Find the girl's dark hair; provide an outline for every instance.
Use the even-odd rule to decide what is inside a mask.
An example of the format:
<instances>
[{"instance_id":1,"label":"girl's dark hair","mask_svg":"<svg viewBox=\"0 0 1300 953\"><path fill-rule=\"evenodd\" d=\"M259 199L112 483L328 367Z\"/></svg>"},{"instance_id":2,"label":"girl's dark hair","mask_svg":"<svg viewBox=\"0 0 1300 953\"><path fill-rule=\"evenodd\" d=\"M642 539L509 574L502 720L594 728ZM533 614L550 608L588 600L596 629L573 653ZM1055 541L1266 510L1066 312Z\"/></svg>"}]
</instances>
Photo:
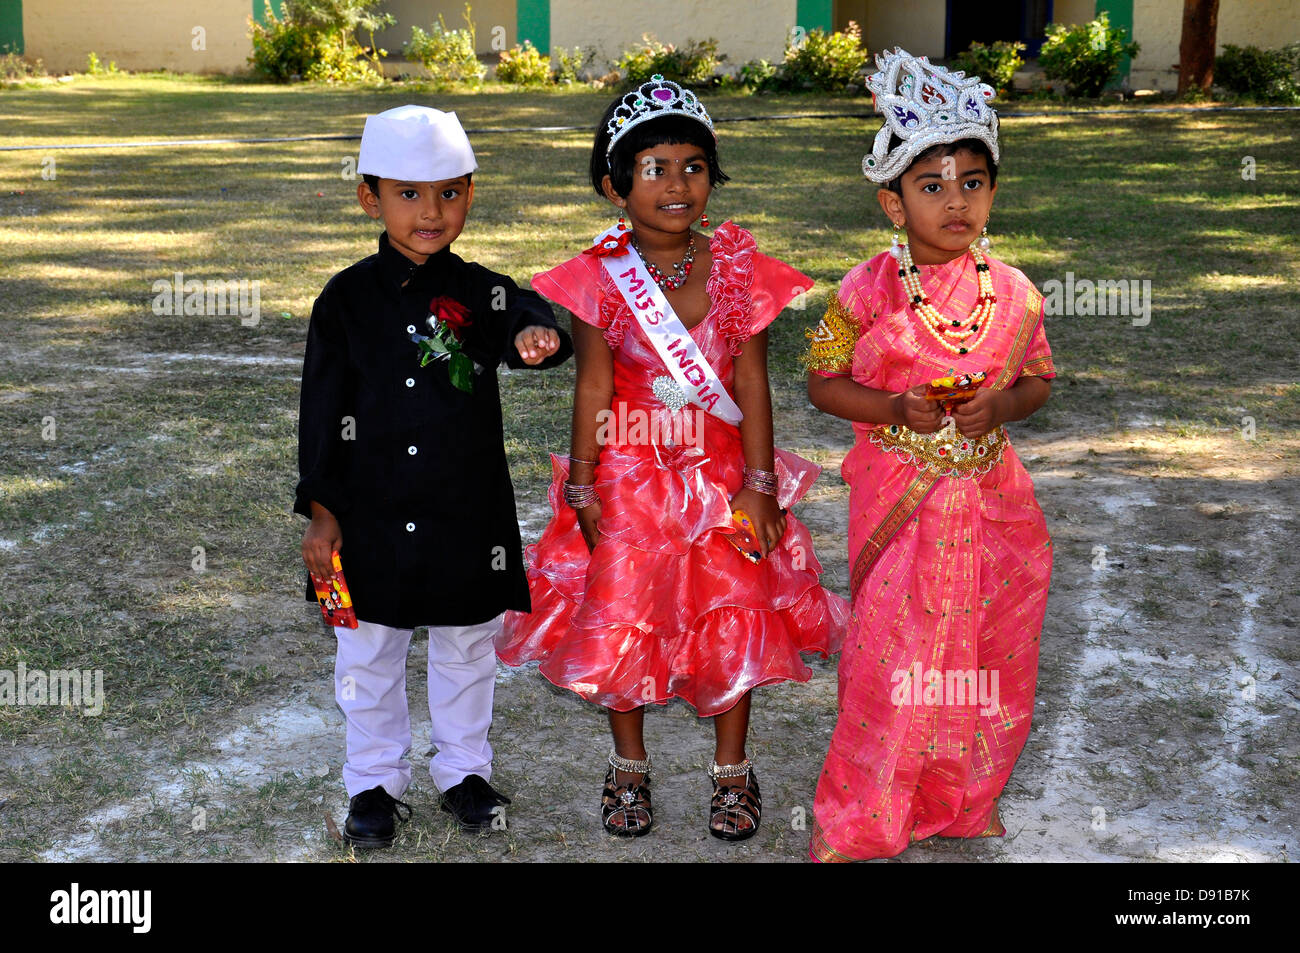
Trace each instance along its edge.
<instances>
[{"instance_id":1,"label":"girl's dark hair","mask_svg":"<svg viewBox=\"0 0 1300 953\"><path fill-rule=\"evenodd\" d=\"M963 149L985 158L989 172L989 187L996 184L998 167L987 144L982 139L968 138L945 144L938 144L923 151L914 158L908 169L917 162L926 161L934 158L950 156ZM883 187L902 196L901 182L902 173L897 177ZM902 141L896 136L891 136L889 147L891 151Z\"/></svg>"},{"instance_id":2,"label":"girl's dark hair","mask_svg":"<svg viewBox=\"0 0 1300 953\"><path fill-rule=\"evenodd\" d=\"M606 151L610 136L606 129L624 98L620 96L609 105L597 127L590 163L591 182L598 196L605 198L601 180L609 174L614 190L624 198L632 191L635 157L641 151L660 145L696 145L704 152L708 162L710 186L716 187L730 180L719 166L716 141L711 131L699 121L680 115L671 115L642 121L622 136L606 158Z\"/></svg>"}]
</instances>

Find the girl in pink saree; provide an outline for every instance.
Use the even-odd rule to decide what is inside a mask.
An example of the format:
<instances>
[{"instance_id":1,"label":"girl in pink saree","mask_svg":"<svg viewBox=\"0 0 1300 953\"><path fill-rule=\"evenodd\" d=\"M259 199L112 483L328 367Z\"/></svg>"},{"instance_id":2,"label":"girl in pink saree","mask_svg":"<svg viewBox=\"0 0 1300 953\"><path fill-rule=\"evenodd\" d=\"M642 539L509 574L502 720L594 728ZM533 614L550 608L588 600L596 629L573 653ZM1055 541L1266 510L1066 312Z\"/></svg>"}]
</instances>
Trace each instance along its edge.
<instances>
[{"instance_id":1,"label":"girl in pink saree","mask_svg":"<svg viewBox=\"0 0 1300 953\"><path fill-rule=\"evenodd\" d=\"M1028 735L1033 710L1039 642L1051 569L1051 543L1028 476L1001 425L1033 414L1047 398L1054 369L1042 325L1042 297L1021 272L983 254L987 241L973 241L985 226L996 189L996 117L985 105L987 87L896 51L877 61L882 69L870 79L880 108L887 110L907 99L903 121L892 113L863 169L881 185L880 205L909 241L850 270L815 334L808 358L810 399L822 410L853 421L856 440L841 469L851 488L849 534L853 626L839 662L839 715L817 789L810 854L817 861L842 861L894 856L930 835L971 838L1004 834L996 804ZM975 396L955 405L926 399L926 385L939 377L985 374ZM975 96L964 122L941 126L925 113L935 99L963 103Z\"/></svg>"}]
</instances>

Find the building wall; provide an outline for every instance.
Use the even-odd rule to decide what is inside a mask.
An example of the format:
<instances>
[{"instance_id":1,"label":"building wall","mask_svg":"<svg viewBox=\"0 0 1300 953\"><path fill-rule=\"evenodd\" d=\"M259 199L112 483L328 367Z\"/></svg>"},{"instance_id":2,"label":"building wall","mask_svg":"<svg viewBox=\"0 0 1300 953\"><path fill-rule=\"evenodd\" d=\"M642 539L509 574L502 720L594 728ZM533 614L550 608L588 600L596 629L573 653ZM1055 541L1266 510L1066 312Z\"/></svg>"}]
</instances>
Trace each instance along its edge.
<instances>
[{"instance_id":1,"label":"building wall","mask_svg":"<svg viewBox=\"0 0 1300 953\"><path fill-rule=\"evenodd\" d=\"M1093 20L1096 14L1096 0L1056 0L1053 4L1053 11L1052 22L1067 25L1083 24Z\"/></svg>"},{"instance_id":2,"label":"building wall","mask_svg":"<svg viewBox=\"0 0 1300 953\"><path fill-rule=\"evenodd\" d=\"M866 5L866 22L858 21L863 29L863 41L869 50L877 52L898 46L917 56L925 55L935 59L942 59L945 52L945 29L947 17L947 0L917 0L903 5L893 0L871 0Z\"/></svg>"},{"instance_id":3,"label":"building wall","mask_svg":"<svg viewBox=\"0 0 1300 953\"><path fill-rule=\"evenodd\" d=\"M121 69L138 70L166 69L181 72L232 72L244 69L250 52L249 23L254 5L248 0L174 0L162 4L153 0L115 0L93 3L76 0L30 0L22 5L24 44L28 56L41 59L48 71L85 71L88 53L94 51L105 64L113 59ZM194 48L198 43L193 31L201 26L203 50Z\"/></svg>"},{"instance_id":4,"label":"building wall","mask_svg":"<svg viewBox=\"0 0 1300 953\"><path fill-rule=\"evenodd\" d=\"M788 31L797 23L797 0L642 0L636 3L611 3L598 0L550 0L550 42L552 47L596 47L598 59L617 60L622 50L641 40L642 34L653 33L661 42L681 45L690 40L718 39L720 51L728 56L727 65L735 67L750 59L782 60Z\"/></svg>"},{"instance_id":5,"label":"building wall","mask_svg":"<svg viewBox=\"0 0 1300 953\"><path fill-rule=\"evenodd\" d=\"M748 59L780 60L792 26L843 28L851 18L862 25L865 45L874 52L900 45L915 54L943 58L947 0L775 0L640 0L636 3L612 3L607 0L475 0L472 5L480 54L517 44L524 32L541 48L595 46L599 56L611 61L648 31L669 44L714 37L734 68ZM189 72L234 72L246 69L249 52L249 19L264 8L264 0L28 0L0 0L0 42L22 48L53 72L84 70L89 52L129 70L165 69ZM1102 5L1130 18L1142 50L1132 63L1128 84L1133 88L1176 88L1183 0L1055 0L1053 21L1066 24L1088 22ZM1221 0L1217 42L1274 48L1300 40L1300 0ZM441 12L448 28L462 27L463 0L386 0L382 8L396 16L399 24L376 38L397 59L413 25L428 28Z\"/></svg>"},{"instance_id":6,"label":"building wall","mask_svg":"<svg viewBox=\"0 0 1300 953\"><path fill-rule=\"evenodd\" d=\"M384 0L379 9L393 15L397 21L396 25L376 34L376 41L393 59L402 57L402 48L410 39L412 27L417 26L427 31L438 21L439 13L448 29L462 29L466 26L463 15L465 0ZM520 41L516 27L516 0L474 0L471 4L478 54L486 54L510 48Z\"/></svg>"},{"instance_id":7,"label":"building wall","mask_svg":"<svg viewBox=\"0 0 1300 953\"><path fill-rule=\"evenodd\" d=\"M1133 61L1130 82L1131 87L1173 90L1177 87L1183 4L1180 0L1133 0L1134 36L1143 48ZM1295 0L1220 0L1216 52L1222 52L1224 44L1252 45L1264 48L1276 48L1300 40L1300 3Z\"/></svg>"}]
</instances>

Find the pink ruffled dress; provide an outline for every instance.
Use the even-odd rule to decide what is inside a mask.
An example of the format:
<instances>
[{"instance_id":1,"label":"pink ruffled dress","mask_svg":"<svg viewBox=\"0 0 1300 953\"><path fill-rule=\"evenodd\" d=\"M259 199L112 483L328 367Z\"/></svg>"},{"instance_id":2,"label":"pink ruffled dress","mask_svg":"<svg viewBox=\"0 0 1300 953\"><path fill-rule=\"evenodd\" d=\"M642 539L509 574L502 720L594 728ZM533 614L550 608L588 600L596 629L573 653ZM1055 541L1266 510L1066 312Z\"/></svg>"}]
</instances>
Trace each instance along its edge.
<instances>
[{"instance_id":1,"label":"pink ruffled dress","mask_svg":"<svg viewBox=\"0 0 1300 953\"><path fill-rule=\"evenodd\" d=\"M680 696L704 717L726 712L754 687L788 680L807 681L812 673L799 654L838 652L848 623L847 602L819 585L820 569L807 528L791 513L779 547L757 564L748 563L719 532L733 527L729 500L741 489L744 460L739 429L704 412L693 439L672 447L638 438L635 426L609 427L596 470L596 490L601 499L600 542L589 554L573 511L562 499L568 459L552 454L553 480L547 495L555 515L536 544L526 547L532 613L509 612L497 644L498 656L510 666L541 659L540 671L550 682L620 712ZM713 307L690 334L734 398L734 357L748 338L766 327L789 301L812 285L812 281L784 263L758 253L752 235L729 222L718 227L711 238L712 268L706 286ZM583 254L533 278L533 288L603 332L614 354L614 411L658 421L649 433L672 433L673 415L693 414L693 404L674 413L653 393L652 382L668 370L597 259ZM780 506L791 508L813 484L821 468L794 454L776 449Z\"/></svg>"}]
</instances>

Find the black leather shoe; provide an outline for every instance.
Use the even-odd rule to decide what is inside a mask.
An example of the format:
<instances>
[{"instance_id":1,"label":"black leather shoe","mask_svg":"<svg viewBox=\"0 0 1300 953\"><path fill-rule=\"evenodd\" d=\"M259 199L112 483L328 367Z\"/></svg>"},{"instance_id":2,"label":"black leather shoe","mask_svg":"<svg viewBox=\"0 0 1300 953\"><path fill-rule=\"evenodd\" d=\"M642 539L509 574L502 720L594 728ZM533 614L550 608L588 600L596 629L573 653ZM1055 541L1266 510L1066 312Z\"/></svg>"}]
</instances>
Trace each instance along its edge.
<instances>
[{"instance_id":1,"label":"black leather shoe","mask_svg":"<svg viewBox=\"0 0 1300 953\"><path fill-rule=\"evenodd\" d=\"M409 820L412 812L409 805L392 797L381 785L352 797L343 835L345 843L368 848L385 848L391 846L395 836L396 823Z\"/></svg>"},{"instance_id":2,"label":"black leather shoe","mask_svg":"<svg viewBox=\"0 0 1300 953\"><path fill-rule=\"evenodd\" d=\"M444 792L441 799L441 809L453 815L465 831L491 831L496 821L499 828L504 829L504 812L499 809L511 803L509 798L499 793L481 776L472 774L466 776L461 782Z\"/></svg>"}]
</instances>

